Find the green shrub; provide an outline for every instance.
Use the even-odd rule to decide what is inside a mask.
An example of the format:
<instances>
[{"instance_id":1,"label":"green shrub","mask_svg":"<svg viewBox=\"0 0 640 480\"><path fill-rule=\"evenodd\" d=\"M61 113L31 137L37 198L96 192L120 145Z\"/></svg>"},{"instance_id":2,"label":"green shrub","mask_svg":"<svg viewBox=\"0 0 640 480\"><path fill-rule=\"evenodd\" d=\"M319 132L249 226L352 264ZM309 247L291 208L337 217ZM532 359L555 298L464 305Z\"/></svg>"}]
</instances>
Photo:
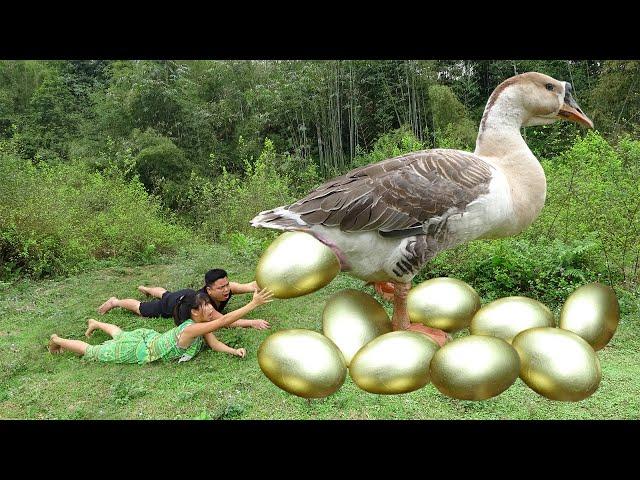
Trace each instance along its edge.
<instances>
[{"instance_id":1,"label":"green shrub","mask_svg":"<svg viewBox=\"0 0 640 480\"><path fill-rule=\"evenodd\" d=\"M620 139L617 145L613 145L596 132L590 131L582 138L578 138L571 148L558 157L542 162L547 178L547 200L540 217L525 234L531 237L544 236L568 243L593 238L598 247L592 254L594 261L598 263L598 270L604 272L610 282L620 281L625 288L632 288L640 279L640 184L638 180L640 173L640 142L627 137Z\"/></svg>"},{"instance_id":2,"label":"green shrub","mask_svg":"<svg viewBox=\"0 0 640 480\"><path fill-rule=\"evenodd\" d=\"M250 226L250 220L261 211L289 204L295 200L289 189L290 179L275 167L278 157L270 140L266 138L262 152L254 164L250 159L245 159L245 174L242 176L230 174L224 169L222 174L211 187L203 188L193 196L203 195L196 203L204 210L203 230L210 237L223 240L236 233L259 239L273 239L278 233L265 229L257 229Z\"/></svg>"},{"instance_id":3,"label":"green shrub","mask_svg":"<svg viewBox=\"0 0 640 480\"><path fill-rule=\"evenodd\" d=\"M597 246L592 241L576 242L566 244L558 240L549 241L543 238L536 242L522 237L497 240L477 241L440 254L416 277L415 282L419 283L429 278L445 276L457 278L470 284L486 302L503 297L521 295L537 299L552 308L562 304L568 295L580 286L593 281L604 281L591 263L590 258Z\"/></svg>"},{"instance_id":4,"label":"green shrub","mask_svg":"<svg viewBox=\"0 0 640 480\"><path fill-rule=\"evenodd\" d=\"M228 245L232 255L250 260L254 260L258 259L262 252L268 247L271 242L271 238L258 238L254 235L249 235L239 232L232 232L222 240Z\"/></svg>"},{"instance_id":5,"label":"green shrub","mask_svg":"<svg viewBox=\"0 0 640 480\"><path fill-rule=\"evenodd\" d=\"M448 148L468 150L472 150L475 144L478 128L476 123L470 119L466 108L458 99L450 87L443 85L432 85L428 91L434 129L434 133L435 143L438 148Z\"/></svg>"},{"instance_id":6,"label":"green shrub","mask_svg":"<svg viewBox=\"0 0 640 480\"><path fill-rule=\"evenodd\" d=\"M559 156L571 148L579 137L580 127L576 123L572 122L560 121L552 124L530 127L523 129L523 134L528 146L537 158L551 158Z\"/></svg>"},{"instance_id":7,"label":"green shrub","mask_svg":"<svg viewBox=\"0 0 640 480\"><path fill-rule=\"evenodd\" d=\"M157 194L161 197L164 205L170 208L176 208L183 181L188 176L191 170L189 163L181 150L168 138L157 134L151 128L143 133L135 130L132 136L132 142L137 152L135 159L135 167L140 179L148 192Z\"/></svg>"},{"instance_id":8,"label":"green shrub","mask_svg":"<svg viewBox=\"0 0 640 480\"><path fill-rule=\"evenodd\" d=\"M148 262L159 254L174 251L180 243L190 238L188 232L164 219L158 201L147 194L142 184L134 180L126 180L115 169L103 174L91 172L86 164L75 162L67 164L34 166L31 162L0 152L0 278L8 278L23 274L37 277L72 273L83 269L99 260L115 259L132 262Z\"/></svg>"},{"instance_id":9,"label":"green shrub","mask_svg":"<svg viewBox=\"0 0 640 480\"><path fill-rule=\"evenodd\" d=\"M310 158L304 159L297 155L286 154L280 158L275 167L280 174L289 178L289 186L292 196L297 199L302 198L321 184L323 180L320 175L317 165Z\"/></svg>"},{"instance_id":10,"label":"green shrub","mask_svg":"<svg viewBox=\"0 0 640 480\"><path fill-rule=\"evenodd\" d=\"M352 168L366 165L412 152L422 150L428 148L426 144L420 141L411 130L409 126L405 125L400 128L382 135L375 142L372 149L369 153L364 153L358 150L358 153L353 161Z\"/></svg>"},{"instance_id":11,"label":"green shrub","mask_svg":"<svg viewBox=\"0 0 640 480\"><path fill-rule=\"evenodd\" d=\"M51 69L32 94L24 116L24 125L20 132L14 135L14 140L18 145L24 158L32 158L40 161L57 162L64 161L67 157L68 142L77 134L80 117L77 104L72 93L66 84L63 77Z\"/></svg>"},{"instance_id":12,"label":"green shrub","mask_svg":"<svg viewBox=\"0 0 640 480\"><path fill-rule=\"evenodd\" d=\"M195 165L171 139L159 134L150 127L143 131L135 128L127 138L108 138L97 141L90 138L83 138L70 143L69 149L71 158L90 164L92 169L106 173L117 170L127 179L141 182L148 193L159 197L163 206L178 213L188 211L193 207L186 199L187 184L192 172L203 172L204 166Z\"/></svg>"}]
</instances>

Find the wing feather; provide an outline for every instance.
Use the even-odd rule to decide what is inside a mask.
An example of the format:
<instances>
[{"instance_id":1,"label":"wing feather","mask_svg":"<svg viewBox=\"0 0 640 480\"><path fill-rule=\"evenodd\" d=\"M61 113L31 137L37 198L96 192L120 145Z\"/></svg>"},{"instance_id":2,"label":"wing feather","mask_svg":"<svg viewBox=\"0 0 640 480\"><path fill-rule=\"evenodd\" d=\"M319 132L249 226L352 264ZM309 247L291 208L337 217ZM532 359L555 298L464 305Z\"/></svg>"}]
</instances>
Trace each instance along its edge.
<instances>
[{"instance_id":1,"label":"wing feather","mask_svg":"<svg viewBox=\"0 0 640 480\"><path fill-rule=\"evenodd\" d=\"M325 183L287 209L299 214L304 221L310 224L322 224L328 226L339 226L341 230L348 232L377 230L381 232L396 232L421 226L435 217L440 217L452 209L461 211L478 196L488 192L493 170L492 166L473 154L455 150L433 149L397 157L361 167Z\"/></svg>"}]
</instances>

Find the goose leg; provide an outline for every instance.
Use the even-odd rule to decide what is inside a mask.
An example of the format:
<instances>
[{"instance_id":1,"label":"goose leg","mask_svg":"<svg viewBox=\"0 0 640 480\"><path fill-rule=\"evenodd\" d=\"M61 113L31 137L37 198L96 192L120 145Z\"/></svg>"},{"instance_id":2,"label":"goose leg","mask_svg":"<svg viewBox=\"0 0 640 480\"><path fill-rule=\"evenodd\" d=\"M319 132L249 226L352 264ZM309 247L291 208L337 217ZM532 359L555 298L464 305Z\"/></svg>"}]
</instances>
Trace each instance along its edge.
<instances>
[{"instance_id":1,"label":"goose leg","mask_svg":"<svg viewBox=\"0 0 640 480\"><path fill-rule=\"evenodd\" d=\"M390 282L370 282L366 285L373 285L376 292L383 298L388 301L394 301L394 289L395 291L394 283Z\"/></svg>"},{"instance_id":2,"label":"goose leg","mask_svg":"<svg viewBox=\"0 0 640 480\"><path fill-rule=\"evenodd\" d=\"M394 304L394 312L392 320L392 327L394 331L401 330L409 330L422 333L434 340L441 346L452 340L451 335L439 329L430 327L417 323L410 323L406 305L406 300L411 284L384 282L377 282L373 284L376 291L387 300L393 300Z\"/></svg>"},{"instance_id":3,"label":"goose leg","mask_svg":"<svg viewBox=\"0 0 640 480\"><path fill-rule=\"evenodd\" d=\"M394 282L394 311L392 319L392 327L394 331L401 330L405 330L409 329L410 325L407 309L407 296L411 287L411 283L400 283Z\"/></svg>"}]
</instances>

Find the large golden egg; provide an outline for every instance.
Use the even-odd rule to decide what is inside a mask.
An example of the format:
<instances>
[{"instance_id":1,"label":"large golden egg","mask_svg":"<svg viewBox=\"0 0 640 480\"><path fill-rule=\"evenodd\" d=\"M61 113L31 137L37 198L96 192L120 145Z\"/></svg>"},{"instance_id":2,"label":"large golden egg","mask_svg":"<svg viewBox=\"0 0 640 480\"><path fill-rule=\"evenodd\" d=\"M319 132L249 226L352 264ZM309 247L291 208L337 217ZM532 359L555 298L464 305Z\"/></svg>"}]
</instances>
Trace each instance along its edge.
<instances>
[{"instance_id":1,"label":"large golden egg","mask_svg":"<svg viewBox=\"0 0 640 480\"><path fill-rule=\"evenodd\" d=\"M315 291L327 285L340 272L340 264L332 250L309 234L302 232L285 232L272 242L263 254L257 264L255 278L259 288L269 288L276 298L291 298L304 295Z\"/></svg>"},{"instance_id":2,"label":"large golden egg","mask_svg":"<svg viewBox=\"0 0 640 480\"><path fill-rule=\"evenodd\" d=\"M584 340L572 332L558 328L541 327L523 331L514 338L512 344L519 354L521 362L520 378L533 390L543 396L552 400L577 401L587 398L597 390L601 379L601 368L597 355L591 346Z\"/></svg>"},{"instance_id":3,"label":"large golden egg","mask_svg":"<svg viewBox=\"0 0 640 480\"><path fill-rule=\"evenodd\" d=\"M383 394L398 394L410 392L421 388L429 382L429 368L431 359L439 347L435 341L420 333L408 331L397 331L384 334L374 339L357 352L353 358L349 370L351 377L358 387L370 393Z\"/></svg>"},{"instance_id":4,"label":"large golden egg","mask_svg":"<svg viewBox=\"0 0 640 480\"><path fill-rule=\"evenodd\" d=\"M380 303L375 300L371 295L354 289L346 289L335 294L329 298L325 305L322 316L323 326L323 333L336 344L342 353L348 366L358 350L375 338L381 335L392 331L392 326L388 315Z\"/></svg>"},{"instance_id":5,"label":"large golden egg","mask_svg":"<svg viewBox=\"0 0 640 480\"><path fill-rule=\"evenodd\" d=\"M431 380L438 390L445 395L454 398L464 400L484 400L498 395L511 386L518 377L520 369L520 361L517 353L511 345L502 339L496 337L471 335L459 338L443 346L433 357L430 368Z\"/></svg>"},{"instance_id":6,"label":"large golden egg","mask_svg":"<svg viewBox=\"0 0 640 480\"><path fill-rule=\"evenodd\" d=\"M553 314L547 306L531 298L520 296L512 296L496 300L482 307L473 317L470 324L470 334L475 335L486 335L501 338L510 343L517 334L529 328L542 327L555 327L555 320Z\"/></svg>"},{"instance_id":7,"label":"large golden egg","mask_svg":"<svg viewBox=\"0 0 640 480\"><path fill-rule=\"evenodd\" d=\"M337 391L343 383L346 377L347 368L343 356L335 344L328 338L318 332L302 329L290 329L277 332L267 337L260 346L257 354L259 366L263 372L275 385L291 394L306 398L316 398L325 397Z\"/></svg>"},{"instance_id":8,"label":"large golden egg","mask_svg":"<svg viewBox=\"0 0 640 480\"><path fill-rule=\"evenodd\" d=\"M453 278L441 277L428 280L411 289L407 297L407 310L411 322L421 323L427 326L449 332L453 332L464 328L468 326L473 316L477 312L481 305L479 296L473 288L464 282Z\"/></svg>"},{"instance_id":9,"label":"large golden egg","mask_svg":"<svg viewBox=\"0 0 640 480\"><path fill-rule=\"evenodd\" d=\"M560 328L574 332L588 342L595 350L599 350L606 346L613 336L617 328L620 317L620 310L617 296L612 288L598 283L592 283L578 288L568 297L561 311L559 324Z\"/></svg>"}]
</instances>

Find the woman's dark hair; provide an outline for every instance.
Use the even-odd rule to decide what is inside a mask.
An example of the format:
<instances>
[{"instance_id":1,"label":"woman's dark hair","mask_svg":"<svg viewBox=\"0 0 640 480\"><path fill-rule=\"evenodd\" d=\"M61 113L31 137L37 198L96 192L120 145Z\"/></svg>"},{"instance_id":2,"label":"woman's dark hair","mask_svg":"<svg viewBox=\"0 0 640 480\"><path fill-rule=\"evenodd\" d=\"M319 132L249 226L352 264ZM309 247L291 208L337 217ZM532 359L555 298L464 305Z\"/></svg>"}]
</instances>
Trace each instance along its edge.
<instances>
[{"instance_id":1,"label":"woman's dark hair","mask_svg":"<svg viewBox=\"0 0 640 480\"><path fill-rule=\"evenodd\" d=\"M210 302L209 296L205 293L192 291L180 297L177 302L173 310L173 315L174 323L178 326L187 320L191 319L191 310L198 309L204 304Z\"/></svg>"},{"instance_id":2,"label":"woman's dark hair","mask_svg":"<svg viewBox=\"0 0 640 480\"><path fill-rule=\"evenodd\" d=\"M213 269L208 271L205 275L205 289L213 284L217 280L222 278L227 277L227 272L222 269Z\"/></svg>"}]
</instances>

